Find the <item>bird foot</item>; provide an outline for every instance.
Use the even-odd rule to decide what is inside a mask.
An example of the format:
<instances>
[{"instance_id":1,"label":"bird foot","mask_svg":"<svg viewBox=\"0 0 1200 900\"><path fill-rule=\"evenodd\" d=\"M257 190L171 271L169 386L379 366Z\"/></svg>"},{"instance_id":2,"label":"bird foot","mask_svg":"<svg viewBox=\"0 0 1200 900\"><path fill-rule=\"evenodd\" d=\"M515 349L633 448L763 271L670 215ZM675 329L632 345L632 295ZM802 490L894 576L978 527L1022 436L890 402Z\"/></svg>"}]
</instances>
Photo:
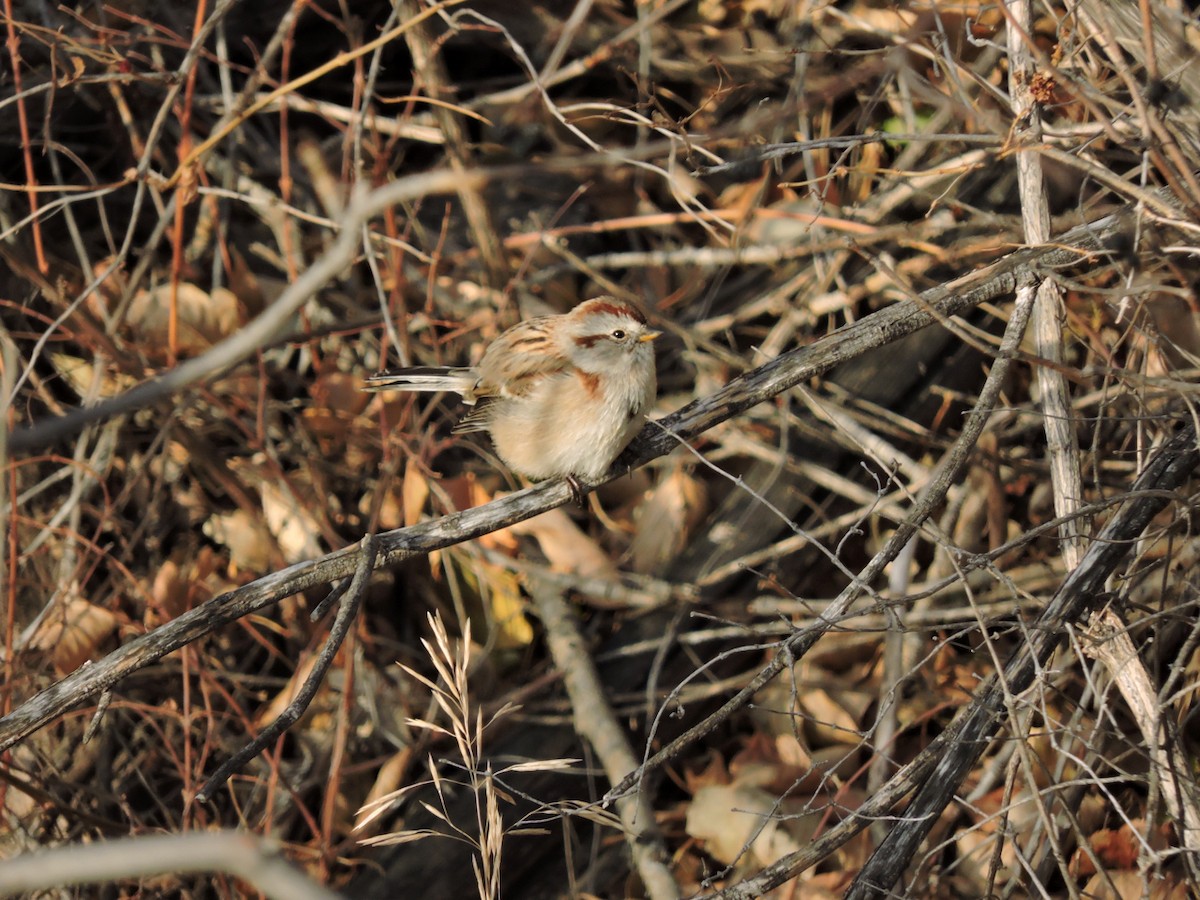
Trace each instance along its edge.
<instances>
[{"instance_id":1,"label":"bird foot","mask_svg":"<svg viewBox=\"0 0 1200 900\"><path fill-rule=\"evenodd\" d=\"M566 475L566 481L573 498L580 507L587 510L586 493L580 481L573 475Z\"/></svg>"}]
</instances>

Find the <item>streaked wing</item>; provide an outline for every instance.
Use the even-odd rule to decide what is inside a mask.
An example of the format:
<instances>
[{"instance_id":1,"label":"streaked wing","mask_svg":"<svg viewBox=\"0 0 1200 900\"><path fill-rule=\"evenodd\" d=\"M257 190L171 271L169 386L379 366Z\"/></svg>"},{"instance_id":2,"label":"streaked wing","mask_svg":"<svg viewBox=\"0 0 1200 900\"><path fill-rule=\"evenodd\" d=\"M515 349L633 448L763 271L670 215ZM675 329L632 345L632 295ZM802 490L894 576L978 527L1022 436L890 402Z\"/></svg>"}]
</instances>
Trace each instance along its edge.
<instances>
[{"instance_id":1,"label":"streaked wing","mask_svg":"<svg viewBox=\"0 0 1200 900\"><path fill-rule=\"evenodd\" d=\"M482 397L455 425L452 429L453 434L488 431L491 424L491 408L496 402L496 397Z\"/></svg>"},{"instance_id":2,"label":"streaked wing","mask_svg":"<svg viewBox=\"0 0 1200 900\"><path fill-rule=\"evenodd\" d=\"M526 320L508 330L489 346L478 366L480 379L476 389L477 396L522 396L539 378L568 369L570 364L556 347L549 333L549 327L554 317L543 316Z\"/></svg>"}]
</instances>

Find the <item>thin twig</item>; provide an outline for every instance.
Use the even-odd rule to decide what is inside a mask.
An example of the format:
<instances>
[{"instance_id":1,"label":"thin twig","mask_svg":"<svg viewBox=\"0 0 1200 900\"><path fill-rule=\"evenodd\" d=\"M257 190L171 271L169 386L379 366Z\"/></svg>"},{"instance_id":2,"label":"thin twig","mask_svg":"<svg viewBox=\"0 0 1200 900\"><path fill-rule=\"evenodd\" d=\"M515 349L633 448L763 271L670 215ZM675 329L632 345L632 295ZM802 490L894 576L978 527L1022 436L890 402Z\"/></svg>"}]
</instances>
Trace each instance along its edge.
<instances>
[{"instance_id":1,"label":"thin twig","mask_svg":"<svg viewBox=\"0 0 1200 900\"><path fill-rule=\"evenodd\" d=\"M1031 312L1030 304L1017 305L1009 321L1001 347L977 402L955 444L943 459L907 518L902 522L883 547L828 607L820 622L797 633L780 644L772 660L757 673L742 690L706 719L689 729L647 760L605 796L610 801L632 789L650 772L672 759L688 746L712 731L750 701L757 692L804 655L863 594L909 542L934 508L940 504L960 471L995 407L1011 362L1017 351Z\"/></svg>"},{"instance_id":2,"label":"thin twig","mask_svg":"<svg viewBox=\"0 0 1200 900\"><path fill-rule=\"evenodd\" d=\"M792 350L733 380L716 393L699 399L660 421L662 428L647 426L602 482L616 478L675 449L678 438L689 440L744 411L869 350L891 343L947 316L958 315L982 303L1014 292L1017 272L1033 266L1067 266L1105 248L1105 242L1123 231L1126 214L1121 212L1070 230L1053 245L1019 250L987 268L921 294L917 300L888 307L809 346ZM0 752L84 699L221 626L301 591L349 576L357 569L360 550L353 545L315 560L298 563L208 601L40 692L0 721ZM478 537L559 506L571 498L565 480L544 483L478 507L429 522L380 534L379 565L394 565L404 559ZM201 376L215 364L213 355L229 341L175 369L170 384L152 380L106 403L9 435L25 447L72 432L86 422L142 405L170 393L173 386ZM359 219L409 193L419 193L434 184L449 191L455 173L441 172L413 179L427 179L418 190L410 179L397 182L352 205ZM284 295L296 289L306 296L342 263L332 247L314 266L324 271L310 279L307 271ZM356 244L358 228L348 226L335 246L348 255ZM502 170L485 170L478 177L497 177Z\"/></svg>"},{"instance_id":3,"label":"thin twig","mask_svg":"<svg viewBox=\"0 0 1200 900\"><path fill-rule=\"evenodd\" d=\"M370 576L374 570L378 549L377 536L369 534L362 539L358 567L348 584L344 582L335 587L316 609L314 616L326 610L331 602L343 597L328 638L304 683L293 700L277 718L236 754L221 765L202 787L195 797L200 802L205 802L230 776L278 738L302 716L315 696L333 660L346 637L365 596Z\"/></svg>"},{"instance_id":4,"label":"thin twig","mask_svg":"<svg viewBox=\"0 0 1200 900\"><path fill-rule=\"evenodd\" d=\"M1126 505L1106 524L1089 548L1079 566L1072 570L1003 670L988 681L969 706L961 711L948 730L954 737L944 745L939 760L908 807L904 819L875 850L846 896L858 900L886 896L971 769L999 730L1007 698L1015 698L1028 689L1058 647L1068 623L1107 602L1103 586L1151 521L1168 503L1162 492L1175 489L1194 473L1200 458L1195 427L1188 423L1166 443L1130 489Z\"/></svg>"},{"instance_id":5,"label":"thin twig","mask_svg":"<svg viewBox=\"0 0 1200 900\"><path fill-rule=\"evenodd\" d=\"M1049 363L1035 369L1042 408L1056 515L1066 518L1062 527L1063 551L1069 569L1075 567L1082 557L1088 525L1086 517L1075 515L1084 497L1078 441L1063 369L1062 291L1052 273L1048 273L1036 286L1033 335L1036 354ZM1029 46L1032 17L1030 0L1019 0L1009 6L1010 15L1006 16L1010 59L1009 79L1014 125L1013 140L1036 145L1042 141L1041 108L1034 95L1035 66ZM1026 243L1038 245L1050 240L1050 214L1042 160L1036 152L1025 151L1015 154ZM1021 288L1033 292L1035 285Z\"/></svg>"},{"instance_id":6,"label":"thin twig","mask_svg":"<svg viewBox=\"0 0 1200 900\"><path fill-rule=\"evenodd\" d=\"M861 872L857 896L882 896L907 865L917 846L939 819L939 813L956 792L965 774L986 749L997 726L1006 690L1020 692L1027 689L1040 665L1054 652L1066 624L1090 604L1104 601L1100 587L1156 513L1170 502L1171 492L1191 475L1200 461L1195 429L1189 424L1167 443L1130 488L1125 505L1112 517L1090 547L1083 562L1069 574L1030 631L1031 640L1021 646L1006 666L1004 677L994 676L976 694L975 698L915 760L899 770L876 795L807 847L776 862L749 879L711 896L731 900L748 900L780 886L823 859L878 818L889 815L900 800L916 786L924 785L899 822Z\"/></svg>"}]
</instances>

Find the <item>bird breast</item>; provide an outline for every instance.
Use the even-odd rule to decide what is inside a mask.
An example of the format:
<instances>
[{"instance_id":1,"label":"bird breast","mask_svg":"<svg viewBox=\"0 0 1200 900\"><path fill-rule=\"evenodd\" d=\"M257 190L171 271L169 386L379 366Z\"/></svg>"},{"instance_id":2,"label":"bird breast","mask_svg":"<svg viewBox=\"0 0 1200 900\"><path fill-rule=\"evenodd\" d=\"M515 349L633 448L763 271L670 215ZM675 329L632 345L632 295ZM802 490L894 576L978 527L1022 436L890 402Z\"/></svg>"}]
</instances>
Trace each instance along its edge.
<instances>
[{"instance_id":1,"label":"bird breast","mask_svg":"<svg viewBox=\"0 0 1200 900\"><path fill-rule=\"evenodd\" d=\"M505 408L495 410L489 430L497 452L510 467L534 479L573 475L592 480L601 477L643 424L645 413L654 396L654 376L651 367L647 383L646 369L639 373L628 371L616 377L609 377L574 369L545 378L521 397L498 400Z\"/></svg>"}]
</instances>

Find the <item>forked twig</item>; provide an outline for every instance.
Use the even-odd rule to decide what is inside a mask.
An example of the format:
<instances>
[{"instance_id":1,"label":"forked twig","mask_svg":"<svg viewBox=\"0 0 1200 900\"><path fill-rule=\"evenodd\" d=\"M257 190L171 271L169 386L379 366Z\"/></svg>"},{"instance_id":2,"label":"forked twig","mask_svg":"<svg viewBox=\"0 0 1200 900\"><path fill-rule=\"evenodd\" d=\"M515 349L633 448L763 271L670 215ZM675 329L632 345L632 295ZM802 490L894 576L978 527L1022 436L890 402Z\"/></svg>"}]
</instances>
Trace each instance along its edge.
<instances>
[{"instance_id":1,"label":"forked twig","mask_svg":"<svg viewBox=\"0 0 1200 900\"><path fill-rule=\"evenodd\" d=\"M678 438L691 439L742 412L869 350L888 345L929 325L1015 291L1019 273L1050 266L1067 268L1107 248L1129 225L1132 210L1127 209L1066 231L1054 244L1018 250L986 268L920 294L915 300L889 306L811 345L794 349L731 381L723 389L695 401L661 421L662 429L647 427L602 481L614 479L675 449ZM221 626L300 592L350 576L360 567L360 547L352 546L291 566L212 599L155 630L137 638L92 665L82 668L32 697L0 721L0 751L8 748L83 700ZM565 480L543 483L468 511L380 534L377 566L389 566L416 555L471 540L559 506L571 497ZM104 400L96 406L10 435L10 448L19 443L27 449L51 431L58 438L88 421L118 412ZM143 387L156 398L174 389L158 382L148 382L114 399L122 411L152 398L134 395ZM326 280L344 260L331 249L318 264ZM396 198L384 188L358 209L361 220L379 207L382 195ZM201 375L191 370L177 380L184 384ZM177 371L206 359L207 354L182 364ZM307 271L285 294L309 280ZM354 243L341 248L349 254Z\"/></svg>"},{"instance_id":2,"label":"forked twig","mask_svg":"<svg viewBox=\"0 0 1200 900\"><path fill-rule=\"evenodd\" d=\"M360 544L359 564L352 578L343 580L334 586L327 597L314 609L312 616L314 621L320 618L334 602L341 602L327 639L311 670L294 699L277 718L236 754L223 763L205 783L195 797L203 803L233 774L279 737L302 716L315 696L333 660L347 635L362 601L378 555L378 540L376 534L366 534Z\"/></svg>"}]
</instances>

